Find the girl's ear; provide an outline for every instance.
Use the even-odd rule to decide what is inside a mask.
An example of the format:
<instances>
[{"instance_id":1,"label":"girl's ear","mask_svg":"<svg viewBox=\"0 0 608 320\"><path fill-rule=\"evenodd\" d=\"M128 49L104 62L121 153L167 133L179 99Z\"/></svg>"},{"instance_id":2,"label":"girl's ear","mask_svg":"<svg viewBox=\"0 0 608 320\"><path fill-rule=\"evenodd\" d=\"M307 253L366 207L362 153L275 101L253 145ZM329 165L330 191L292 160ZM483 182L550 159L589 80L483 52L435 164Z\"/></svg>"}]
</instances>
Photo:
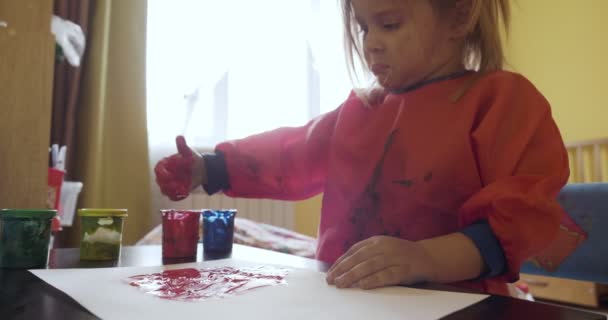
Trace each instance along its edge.
<instances>
[{"instance_id":1,"label":"girl's ear","mask_svg":"<svg viewBox=\"0 0 608 320\"><path fill-rule=\"evenodd\" d=\"M455 3L450 14L450 25L452 32L453 37L463 37L470 33L474 25L475 17L479 15L475 13L477 8L479 1L489 1L487 0L455 0Z\"/></svg>"}]
</instances>

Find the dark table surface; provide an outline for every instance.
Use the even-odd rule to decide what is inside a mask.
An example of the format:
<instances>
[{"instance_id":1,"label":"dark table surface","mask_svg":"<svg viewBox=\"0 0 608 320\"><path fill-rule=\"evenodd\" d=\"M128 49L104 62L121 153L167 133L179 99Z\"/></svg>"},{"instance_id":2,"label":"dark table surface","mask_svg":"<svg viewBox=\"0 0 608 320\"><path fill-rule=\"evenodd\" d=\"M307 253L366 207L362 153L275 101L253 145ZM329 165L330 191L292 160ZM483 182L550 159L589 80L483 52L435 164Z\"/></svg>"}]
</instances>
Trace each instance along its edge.
<instances>
[{"instance_id":1,"label":"dark table surface","mask_svg":"<svg viewBox=\"0 0 608 320\"><path fill-rule=\"evenodd\" d=\"M44 282L26 270L16 270L0 269L0 319L99 319L67 295ZM468 319L555 319L594 320L607 319L602 315L580 311L574 309L498 296L491 296L485 300L443 318L447 320ZM80 262L78 249L55 249L50 252L48 268L88 268L138 266L155 266L163 264L160 246L123 247L119 261L110 262ZM235 245L231 255L210 257L202 255L202 247L199 246L197 261L202 261L226 258L283 265L320 271L326 271L328 266L318 261L245 246ZM453 287L424 285L419 288L455 291Z\"/></svg>"}]
</instances>

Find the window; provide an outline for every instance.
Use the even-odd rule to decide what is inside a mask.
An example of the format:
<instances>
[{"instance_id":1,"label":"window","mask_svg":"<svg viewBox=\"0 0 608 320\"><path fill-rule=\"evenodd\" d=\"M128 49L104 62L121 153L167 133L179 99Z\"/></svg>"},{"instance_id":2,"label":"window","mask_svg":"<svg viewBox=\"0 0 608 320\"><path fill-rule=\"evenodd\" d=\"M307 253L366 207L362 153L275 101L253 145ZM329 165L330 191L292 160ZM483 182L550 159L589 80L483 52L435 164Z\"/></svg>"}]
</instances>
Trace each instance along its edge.
<instances>
[{"instance_id":1,"label":"window","mask_svg":"<svg viewBox=\"0 0 608 320\"><path fill-rule=\"evenodd\" d=\"M148 126L150 147L172 144L176 135L184 134L192 146L211 147L224 140L238 138L284 126L299 126L321 113L333 110L347 97L351 86L344 61L340 13L336 1L314 0L224 0L220 1L200 0L148 0L147 54Z\"/></svg>"}]
</instances>

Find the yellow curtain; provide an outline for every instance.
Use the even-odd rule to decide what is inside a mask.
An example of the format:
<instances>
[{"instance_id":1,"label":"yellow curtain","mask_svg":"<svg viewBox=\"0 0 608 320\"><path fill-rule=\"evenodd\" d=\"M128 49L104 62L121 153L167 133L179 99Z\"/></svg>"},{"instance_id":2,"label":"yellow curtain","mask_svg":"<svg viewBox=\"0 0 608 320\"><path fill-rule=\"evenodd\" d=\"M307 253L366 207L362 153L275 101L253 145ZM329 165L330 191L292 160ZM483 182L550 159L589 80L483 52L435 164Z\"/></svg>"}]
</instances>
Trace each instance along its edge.
<instances>
[{"instance_id":1,"label":"yellow curtain","mask_svg":"<svg viewBox=\"0 0 608 320\"><path fill-rule=\"evenodd\" d=\"M123 238L124 244L132 244L152 228L152 216L150 201L150 172L147 137L145 77L146 21L147 1L141 0L119 1L101 0L95 2L95 8L88 47L88 63L84 71L83 96L78 117L76 144L75 149L76 157L75 176L85 184L78 203L79 208L126 208L130 212L125 222ZM63 232L68 246L77 246L79 225L76 217L74 227Z\"/></svg>"}]
</instances>

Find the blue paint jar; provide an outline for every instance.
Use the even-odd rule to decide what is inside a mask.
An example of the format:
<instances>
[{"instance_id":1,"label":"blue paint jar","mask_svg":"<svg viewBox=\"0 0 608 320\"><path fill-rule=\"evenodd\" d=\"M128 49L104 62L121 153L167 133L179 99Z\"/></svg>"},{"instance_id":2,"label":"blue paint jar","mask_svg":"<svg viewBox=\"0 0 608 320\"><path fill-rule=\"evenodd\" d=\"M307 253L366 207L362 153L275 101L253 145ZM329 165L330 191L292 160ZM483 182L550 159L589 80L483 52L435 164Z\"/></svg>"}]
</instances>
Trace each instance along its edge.
<instances>
[{"instance_id":1,"label":"blue paint jar","mask_svg":"<svg viewBox=\"0 0 608 320\"><path fill-rule=\"evenodd\" d=\"M232 251L234 232L234 220L238 210L232 209L230 210L203 210L203 245L204 253L209 254L226 254Z\"/></svg>"}]
</instances>

